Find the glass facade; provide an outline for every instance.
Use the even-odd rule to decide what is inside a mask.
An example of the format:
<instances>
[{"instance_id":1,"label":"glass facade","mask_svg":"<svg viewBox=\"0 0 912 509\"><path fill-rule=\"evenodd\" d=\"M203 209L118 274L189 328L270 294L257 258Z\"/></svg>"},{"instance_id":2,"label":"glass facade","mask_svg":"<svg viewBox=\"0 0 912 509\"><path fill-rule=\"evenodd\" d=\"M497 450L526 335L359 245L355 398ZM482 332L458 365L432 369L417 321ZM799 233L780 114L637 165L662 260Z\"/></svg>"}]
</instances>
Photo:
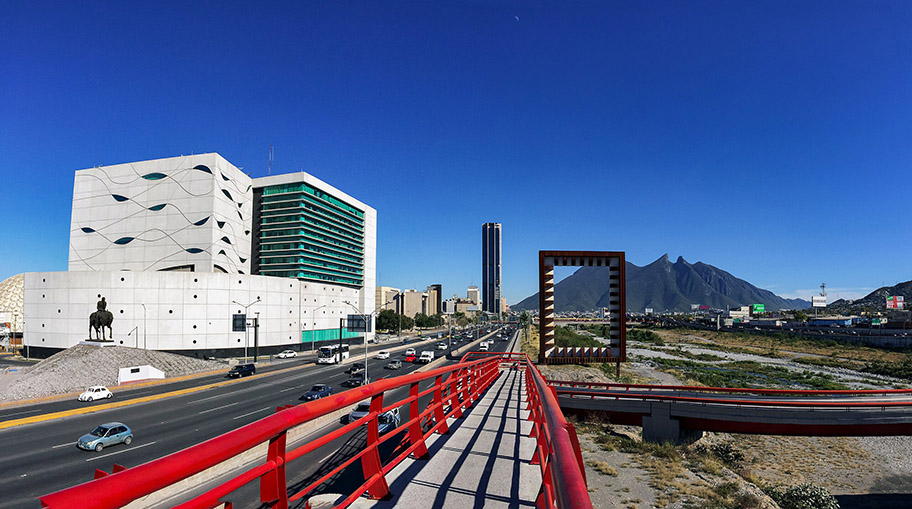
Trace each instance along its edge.
<instances>
[{"instance_id":1,"label":"glass facade","mask_svg":"<svg viewBox=\"0 0 912 509\"><path fill-rule=\"evenodd\" d=\"M339 328L326 329L308 330L302 331L302 343L317 343L338 340L340 335L340 331ZM362 333L349 331L347 328L342 328L342 339L357 337L361 337Z\"/></svg>"},{"instance_id":2,"label":"glass facade","mask_svg":"<svg viewBox=\"0 0 912 509\"><path fill-rule=\"evenodd\" d=\"M363 286L364 248L364 212L322 191L302 182L286 184L263 187L258 214L254 215L258 222L258 273L263 275L313 280L356 286Z\"/></svg>"}]
</instances>

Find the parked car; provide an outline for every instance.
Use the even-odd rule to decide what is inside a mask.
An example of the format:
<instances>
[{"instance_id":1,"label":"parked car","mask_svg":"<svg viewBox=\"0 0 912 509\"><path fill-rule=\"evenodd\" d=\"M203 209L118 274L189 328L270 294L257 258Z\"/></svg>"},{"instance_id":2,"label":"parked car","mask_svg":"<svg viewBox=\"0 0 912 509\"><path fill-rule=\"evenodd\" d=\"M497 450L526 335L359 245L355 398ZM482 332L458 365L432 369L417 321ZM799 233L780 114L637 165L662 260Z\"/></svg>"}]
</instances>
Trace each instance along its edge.
<instances>
[{"instance_id":1,"label":"parked car","mask_svg":"<svg viewBox=\"0 0 912 509\"><path fill-rule=\"evenodd\" d=\"M392 360L384 367L387 369L397 369L395 370L401 369L403 363L399 360Z\"/></svg>"},{"instance_id":2,"label":"parked car","mask_svg":"<svg viewBox=\"0 0 912 509\"><path fill-rule=\"evenodd\" d=\"M105 447L122 443L129 445L133 439L133 434L131 429L123 423L117 422L109 422L96 427L93 431L80 437L76 443L77 447L81 449L99 452Z\"/></svg>"},{"instance_id":3,"label":"parked car","mask_svg":"<svg viewBox=\"0 0 912 509\"><path fill-rule=\"evenodd\" d=\"M437 343L436 348L439 350L447 350L447 346L446 343L444 343L440 342L442 343Z\"/></svg>"},{"instance_id":4,"label":"parked car","mask_svg":"<svg viewBox=\"0 0 912 509\"><path fill-rule=\"evenodd\" d=\"M291 358L296 357L296 352L292 350L288 349L277 354L277 358Z\"/></svg>"},{"instance_id":5,"label":"parked car","mask_svg":"<svg viewBox=\"0 0 912 509\"><path fill-rule=\"evenodd\" d=\"M405 350L405 355L406 357L410 355L416 355L416 350L413 348L409 348Z\"/></svg>"},{"instance_id":6,"label":"parked car","mask_svg":"<svg viewBox=\"0 0 912 509\"><path fill-rule=\"evenodd\" d=\"M78 401L85 401L90 402L99 399L109 399L113 397L113 394L104 386L92 386L78 396Z\"/></svg>"},{"instance_id":7,"label":"parked car","mask_svg":"<svg viewBox=\"0 0 912 509\"><path fill-rule=\"evenodd\" d=\"M303 394L299 399L305 401L309 401L319 399L328 396L332 394L332 389L329 385L325 384L314 384L311 389Z\"/></svg>"},{"instance_id":8,"label":"parked car","mask_svg":"<svg viewBox=\"0 0 912 509\"><path fill-rule=\"evenodd\" d=\"M347 424L363 417L370 412L370 400L360 402L349 414L342 416L340 420L342 424Z\"/></svg>"},{"instance_id":9,"label":"parked car","mask_svg":"<svg viewBox=\"0 0 912 509\"><path fill-rule=\"evenodd\" d=\"M391 358L390 357L390 352L385 350L379 351L375 358L383 360Z\"/></svg>"},{"instance_id":10,"label":"parked car","mask_svg":"<svg viewBox=\"0 0 912 509\"><path fill-rule=\"evenodd\" d=\"M370 383L370 379L365 377L362 375L357 375L359 376L354 376L343 382L341 385L347 387L357 387L368 384Z\"/></svg>"},{"instance_id":11,"label":"parked car","mask_svg":"<svg viewBox=\"0 0 912 509\"><path fill-rule=\"evenodd\" d=\"M256 369L254 364L238 364L230 369L227 374L228 378L239 378L245 376L252 375L256 373Z\"/></svg>"},{"instance_id":12,"label":"parked car","mask_svg":"<svg viewBox=\"0 0 912 509\"><path fill-rule=\"evenodd\" d=\"M416 361L417 357L414 353L406 356L405 361L406 362L410 362L414 363Z\"/></svg>"}]
</instances>

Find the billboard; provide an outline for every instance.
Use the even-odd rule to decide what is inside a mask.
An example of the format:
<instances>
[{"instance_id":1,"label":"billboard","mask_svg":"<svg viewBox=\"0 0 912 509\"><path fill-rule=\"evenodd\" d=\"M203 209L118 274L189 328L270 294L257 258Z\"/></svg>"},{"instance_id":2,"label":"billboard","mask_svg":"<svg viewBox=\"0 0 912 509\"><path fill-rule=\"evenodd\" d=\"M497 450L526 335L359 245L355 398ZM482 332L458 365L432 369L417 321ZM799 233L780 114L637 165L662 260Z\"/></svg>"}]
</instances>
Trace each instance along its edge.
<instances>
[{"instance_id":1,"label":"billboard","mask_svg":"<svg viewBox=\"0 0 912 509\"><path fill-rule=\"evenodd\" d=\"M699 310L700 306L699 304L691 304L691 310L694 311Z\"/></svg>"},{"instance_id":2,"label":"billboard","mask_svg":"<svg viewBox=\"0 0 912 509\"><path fill-rule=\"evenodd\" d=\"M699 310L704 311L709 310L710 308L710 306L708 305L699 305Z\"/></svg>"},{"instance_id":3,"label":"billboard","mask_svg":"<svg viewBox=\"0 0 912 509\"><path fill-rule=\"evenodd\" d=\"M904 309L904 296L887 296L886 299L886 309Z\"/></svg>"},{"instance_id":4,"label":"billboard","mask_svg":"<svg viewBox=\"0 0 912 509\"><path fill-rule=\"evenodd\" d=\"M752 304L752 314L760 314L765 312L765 304Z\"/></svg>"},{"instance_id":5,"label":"billboard","mask_svg":"<svg viewBox=\"0 0 912 509\"><path fill-rule=\"evenodd\" d=\"M653 308L645 308L645 313L648 314L652 314L653 312Z\"/></svg>"},{"instance_id":6,"label":"billboard","mask_svg":"<svg viewBox=\"0 0 912 509\"><path fill-rule=\"evenodd\" d=\"M232 332L246 332L246 314L233 314L232 321Z\"/></svg>"},{"instance_id":7,"label":"billboard","mask_svg":"<svg viewBox=\"0 0 912 509\"><path fill-rule=\"evenodd\" d=\"M818 308L822 308L826 307L826 297L817 295L818 296L812 296L812 307Z\"/></svg>"},{"instance_id":8,"label":"billboard","mask_svg":"<svg viewBox=\"0 0 912 509\"><path fill-rule=\"evenodd\" d=\"M368 316L364 315L350 314L347 317L347 329L351 332L372 332L371 321Z\"/></svg>"}]
</instances>

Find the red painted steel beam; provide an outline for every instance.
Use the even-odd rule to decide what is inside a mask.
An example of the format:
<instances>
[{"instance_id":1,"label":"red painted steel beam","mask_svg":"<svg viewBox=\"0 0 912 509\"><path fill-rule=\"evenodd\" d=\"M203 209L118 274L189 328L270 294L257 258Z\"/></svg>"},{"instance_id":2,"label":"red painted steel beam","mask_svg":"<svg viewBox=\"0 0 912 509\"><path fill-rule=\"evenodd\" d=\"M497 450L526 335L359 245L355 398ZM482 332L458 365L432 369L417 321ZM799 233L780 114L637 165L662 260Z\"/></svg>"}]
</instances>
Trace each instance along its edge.
<instances>
[{"instance_id":1,"label":"red painted steel beam","mask_svg":"<svg viewBox=\"0 0 912 509\"><path fill-rule=\"evenodd\" d=\"M705 398L656 394L637 394L610 392L595 393L591 391L584 391L561 389L557 389L558 395L576 395L593 396L603 399L615 399L653 401L665 401L737 406L741 407L748 406L771 406L817 408L834 408L897 407L907 407L912 406L912 400L900 401L858 401L854 402L846 401L816 401L806 398L796 398L792 400L727 399Z\"/></svg>"},{"instance_id":2,"label":"red painted steel beam","mask_svg":"<svg viewBox=\"0 0 912 509\"><path fill-rule=\"evenodd\" d=\"M773 395L777 394L786 395L881 395L912 394L912 389L879 389L857 390L809 390L775 389L729 388L697 386L663 385L637 384L620 384L597 382L586 382L555 380L548 379L547 383L551 385L579 387L602 387L616 389L649 389L678 391L701 392L736 393L763 394Z\"/></svg>"}]
</instances>

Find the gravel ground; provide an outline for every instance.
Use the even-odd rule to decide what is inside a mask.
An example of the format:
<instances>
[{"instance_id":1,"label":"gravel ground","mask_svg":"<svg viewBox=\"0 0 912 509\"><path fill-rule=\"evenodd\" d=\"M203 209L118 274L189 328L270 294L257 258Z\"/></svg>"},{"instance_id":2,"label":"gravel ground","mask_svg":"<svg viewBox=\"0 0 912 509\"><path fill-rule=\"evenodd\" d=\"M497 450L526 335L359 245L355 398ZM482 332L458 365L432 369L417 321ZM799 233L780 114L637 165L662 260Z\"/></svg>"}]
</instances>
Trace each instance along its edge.
<instances>
[{"instance_id":1,"label":"gravel ground","mask_svg":"<svg viewBox=\"0 0 912 509\"><path fill-rule=\"evenodd\" d=\"M883 384L906 386L906 381L890 377L865 373L847 369L803 364L794 362L785 358L772 358L757 354L735 353L703 348L689 343L675 343L675 346L682 346L688 351L695 354L711 354L725 359L721 361L698 361L709 365L734 361L753 361L769 365L777 365L796 372L811 372L831 375L844 383L852 389L876 389L883 388ZM682 359L674 354L675 347L657 347L653 346L649 348L661 348L657 350L644 348L645 344L631 341L627 346L628 355L636 355L646 358ZM808 357L814 356L809 354L801 354L801 356Z\"/></svg>"},{"instance_id":2,"label":"gravel ground","mask_svg":"<svg viewBox=\"0 0 912 509\"><path fill-rule=\"evenodd\" d=\"M89 386L96 385L117 386L118 368L134 366L150 365L164 372L167 378L227 368L225 363L192 358L168 353L120 346L112 347L99 347L87 345L77 345L52 356L31 367L24 369L6 389L0 393L0 400L18 400L84 391Z\"/></svg>"}]
</instances>

